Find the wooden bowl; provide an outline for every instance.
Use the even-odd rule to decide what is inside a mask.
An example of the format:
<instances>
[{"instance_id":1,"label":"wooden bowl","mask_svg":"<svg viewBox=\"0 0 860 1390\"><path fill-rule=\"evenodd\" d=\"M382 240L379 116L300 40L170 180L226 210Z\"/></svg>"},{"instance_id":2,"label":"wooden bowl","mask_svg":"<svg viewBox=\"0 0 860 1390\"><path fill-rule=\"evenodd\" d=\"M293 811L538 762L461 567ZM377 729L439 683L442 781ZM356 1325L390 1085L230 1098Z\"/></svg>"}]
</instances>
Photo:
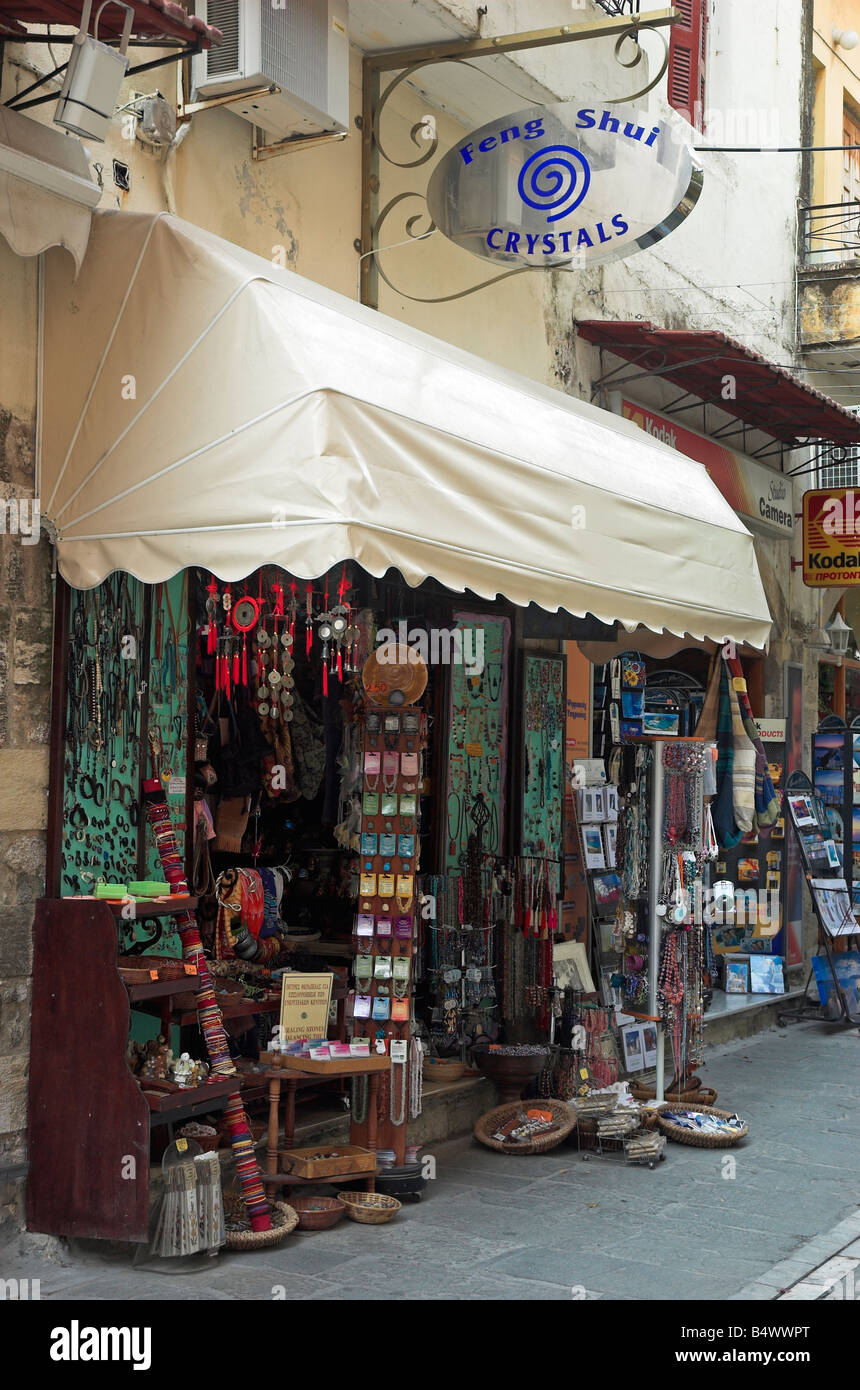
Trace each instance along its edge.
<instances>
[{"instance_id":1,"label":"wooden bowl","mask_svg":"<svg viewBox=\"0 0 860 1390\"><path fill-rule=\"evenodd\" d=\"M290 1205L298 1214L298 1230L312 1232L331 1228L340 1221L346 1210L345 1203L336 1197L316 1196L291 1197Z\"/></svg>"}]
</instances>

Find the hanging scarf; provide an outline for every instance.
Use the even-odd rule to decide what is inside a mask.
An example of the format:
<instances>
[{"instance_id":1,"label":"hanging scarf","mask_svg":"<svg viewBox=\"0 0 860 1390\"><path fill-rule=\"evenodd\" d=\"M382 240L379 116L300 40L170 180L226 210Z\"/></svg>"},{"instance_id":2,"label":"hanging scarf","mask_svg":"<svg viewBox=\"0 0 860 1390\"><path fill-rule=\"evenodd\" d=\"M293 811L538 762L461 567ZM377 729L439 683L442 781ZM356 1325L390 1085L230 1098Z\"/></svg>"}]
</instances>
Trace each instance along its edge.
<instances>
[{"instance_id":1,"label":"hanging scarf","mask_svg":"<svg viewBox=\"0 0 860 1390\"><path fill-rule=\"evenodd\" d=\"M263 940L274 936L278 930L279 920L279 907L276 875L271 869L261 868L259 872L262 885L264 898L263 921L259 931L259 938Z\"/></svg>"},{"instance_id":2,"label":"hanging scarf","mask_svg":"<svg viewBox=\"0 0 860 1390\"><path fill-rule=\"evenodd\" d=\"M719 684L719 696L716 725L716 740L718 753L716 766L717 794L712 804L712 814L719 845L724 848L731 848L738 843L743 832L737 828L734 817L733 794L734 742L728 675L725 662L720 659Z\"/></svg>"},{"instance_id":3,"label":"hanging scarf","mask_svg":"<svg viewBox=\"0 0 860 1390\"><path fill-rule=\"evenodd\" d=\"M756 752L745 729L735 681L742 678L733 677L728 683L728 689L731 712L734 753L732 772L732 793L734 821L743 834L752 831L755 813Z\"/></svg>"},{"instance_id":4,"label":"hanging scarf","mask_svg":"<svg viewBox=\"0 0 860 1390\"><path fill-rule=\"evenodd\" d=\"M732 675L744 683L735 687L746 733L755 751L755 803L754 824L759 833L766 837L780 813L780 801L770 776L765 749L754 720L741 664L739 658L731 658L728 662Z\"/></svg>"},{"instance_id":5,"label":"hanging scarf","mask_svg":"<svg viewBox=\"0 0 860 1390\"><path fill-rule=\"evenodd\" d=\"M240 871L241 889L241 907L244 924L255 939L259 937L264 918L264 889L259 871L245 868Z\"/></svg>"}]
</instances>

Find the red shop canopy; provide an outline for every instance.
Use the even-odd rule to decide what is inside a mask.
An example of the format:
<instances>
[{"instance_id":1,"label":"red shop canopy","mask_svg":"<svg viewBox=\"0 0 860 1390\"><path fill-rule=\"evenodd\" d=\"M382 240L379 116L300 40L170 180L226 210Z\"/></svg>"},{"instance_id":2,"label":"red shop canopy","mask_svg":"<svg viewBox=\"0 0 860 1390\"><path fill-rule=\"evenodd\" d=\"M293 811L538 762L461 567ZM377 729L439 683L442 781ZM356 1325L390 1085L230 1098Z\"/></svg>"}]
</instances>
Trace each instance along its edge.
<instances>
[{"instance_id":1,"label":"red shop canopy","mask_svg":"<svg viewBox=\"0 0 860 1390\"><path fill-rule=\"evenodd\" d=\"M589 320L577 324L580 337L639 367L643 375L658 375L752 427L788 445L800 445L814 439L844 444L860 444L860 418L831 398L813 388L788 369L775 364L720 332L663 330L643 321L621 322ZM723 377L733 375L737 384L735 399L723 399Z\"/></svg>"},{"instance_id":2,"label":"red shop canopy","mask_svg":"<svg viewBox=\"0 0 860 1390\"><path fill-rule=\"evenodd\" d=\"M150 40L160 38L172 41L200 41L204 48L222 43L221 31L205 22L174 0L125 0L135 11L133 34L137 38ZM80 0L0 0L0 37L23 39L27 37L27 25L54 25L80 28L83 6ZM116 5L108 5L102 12L99 22L99 38L106 43L119 38L123 29L124 11Z\"/></svg>"}]
</instances>

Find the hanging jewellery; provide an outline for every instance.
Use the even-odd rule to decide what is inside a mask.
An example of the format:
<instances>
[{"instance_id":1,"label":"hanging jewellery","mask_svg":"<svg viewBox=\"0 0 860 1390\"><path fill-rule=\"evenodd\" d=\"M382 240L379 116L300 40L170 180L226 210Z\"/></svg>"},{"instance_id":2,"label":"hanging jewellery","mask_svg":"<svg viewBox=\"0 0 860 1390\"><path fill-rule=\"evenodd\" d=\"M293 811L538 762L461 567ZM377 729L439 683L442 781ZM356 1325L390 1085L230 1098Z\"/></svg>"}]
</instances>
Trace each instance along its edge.
<instances>
[{"instance_id":1,"label":"hanging jewellery","mask_svg":"<svg viewBox=\"0 0 860 1390\"><path fill-rule=\"evenodd\" d=\"M417 1118L423 1111L423 1067L424 1047L420 1038L413 1036L410 1042L409 1053L409 1111L411 1119Z\"/></svg>"},{"instance_id":2,"label":"hanging jewellery","mask_svg":"<svg viewBox=\"0 0 860 1390\"><path fill-rule=\"evenodd\" d=\"M404 1123L406 1112L407 1066L406 1060L397 1063L392 1057L391 1068L391 1084L389 1106L389 1116L391 1124L397 1127Z\"/></svg>"},{"instance_id":3,"label":"hanging jewellery","mask_svg":"<svg viewBox=\"0 0 860 1390\"><path fill-rule=\"evenodd\" d=\"M368 1077L366 1075L353 1077L352 1082L351 1111L354 1122L360 1125L366 1122L368 1110L368 1096L369 1092Z\"/></svg>"},{"instance_id":4,"label":"hanging jewellery","mask_svg":"<svg viewBox=\"0 0 860 1390\"><path fill-rule=\"evenodd\" d=\"M666 743L662 748L663 765L666 776L666 805L662 838L671 845L688 845L699 850L702 843L702 778L707 754L703 744L686 744L680 743Z\"/></svg>"}]
</instances>

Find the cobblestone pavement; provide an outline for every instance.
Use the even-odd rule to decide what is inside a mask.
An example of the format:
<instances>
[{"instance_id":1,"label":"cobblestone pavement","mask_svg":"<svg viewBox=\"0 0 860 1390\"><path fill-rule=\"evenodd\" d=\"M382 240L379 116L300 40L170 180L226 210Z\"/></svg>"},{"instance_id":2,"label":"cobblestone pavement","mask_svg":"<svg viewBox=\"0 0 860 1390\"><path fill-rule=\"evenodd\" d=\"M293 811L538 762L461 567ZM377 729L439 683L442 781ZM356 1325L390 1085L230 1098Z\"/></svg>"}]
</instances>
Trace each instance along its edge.
<instances>
[{"instance_id":1,"label":"cobblestone pavement","mask_svg":"<svg viewBox=\"0 0 860 1390\"><path fill-rule=\"evenodd\" d=\"M711 1052L702 1079L719 1090L719 1105L738 1110L750 1123L750 1138L734 1152L668 1145L666 1161L652 1171L612 1158L583 1158L570 1146L533 1158L508 1158L463 1139L436 1148L437 1177L420 1203L406 1206L392 1224L371 1228L344 1220L330 1232L291 1236L282 1247L252 1255L222 1255L198 1273L167 1276L133 1267L129 1255L60 1248L43 1238L23 1237L20 1246L0 1252L0 1278L39 1278L42 1299L370 1299L567 1300L574 1299L821 1300L860 1296L860 1213L854 1174L860 1133L860 1033L804 1023L726 1045Z\"/></svg>"}]
</instances>

